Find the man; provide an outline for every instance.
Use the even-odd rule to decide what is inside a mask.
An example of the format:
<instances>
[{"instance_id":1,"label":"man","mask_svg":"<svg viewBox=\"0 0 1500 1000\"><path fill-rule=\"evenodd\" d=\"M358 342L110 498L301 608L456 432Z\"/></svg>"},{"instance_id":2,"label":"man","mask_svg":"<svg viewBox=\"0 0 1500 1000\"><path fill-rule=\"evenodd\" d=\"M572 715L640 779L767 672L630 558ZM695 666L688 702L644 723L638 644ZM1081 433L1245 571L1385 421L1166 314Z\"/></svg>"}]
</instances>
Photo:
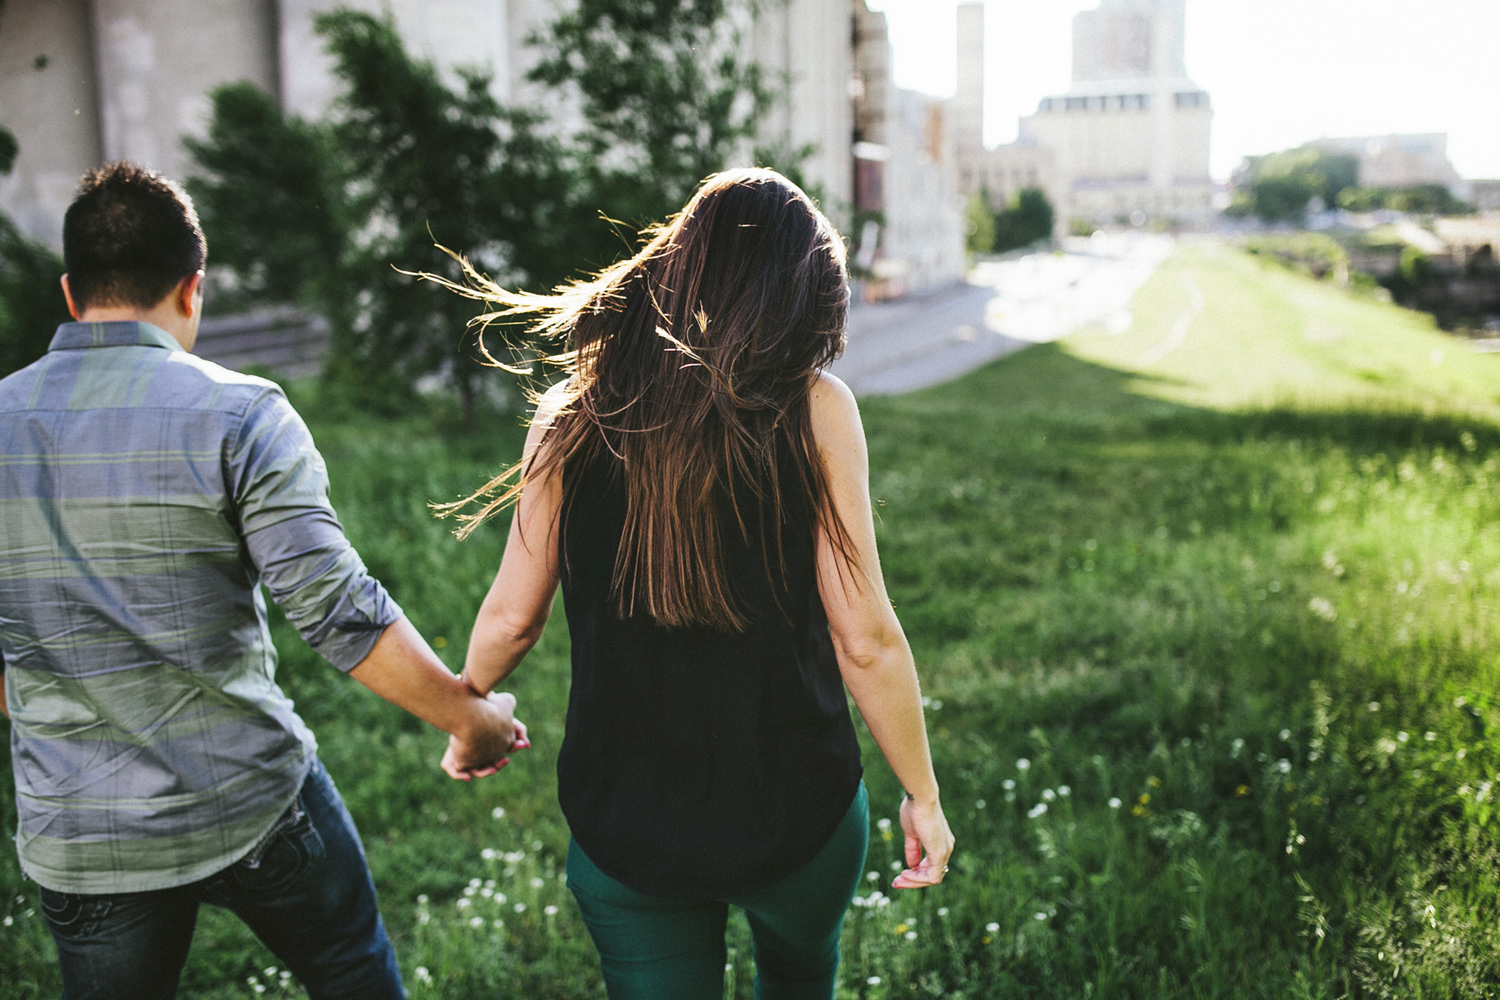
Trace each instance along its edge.
<instances>
[{"instance_id":1,"label":"man","mask_svg":"<svg viewBox=\"0 0 1500 1000\"><path fill-rule=\"evenodd\" d=\"M63 287L74 322L60 326L45 357L0 382L0 640L19 817L16 841L23 872L40 884L42 909L56 941L67 1000L173 997L201 902L226 907L240 916L317 998L380 998L405 996L356 830L316 754L316 742L276 683L261 583L320 654L373 691L456 737L444 768L461 779L493 773L511 747L526 745L509 695L482 698L444 667L348 544L327 498L327 472L304 424L275 385L192 357L201 311L205 242L190 200L173 182L123 162L90 172L65 217Z\"/></svg>"}]
</instances>

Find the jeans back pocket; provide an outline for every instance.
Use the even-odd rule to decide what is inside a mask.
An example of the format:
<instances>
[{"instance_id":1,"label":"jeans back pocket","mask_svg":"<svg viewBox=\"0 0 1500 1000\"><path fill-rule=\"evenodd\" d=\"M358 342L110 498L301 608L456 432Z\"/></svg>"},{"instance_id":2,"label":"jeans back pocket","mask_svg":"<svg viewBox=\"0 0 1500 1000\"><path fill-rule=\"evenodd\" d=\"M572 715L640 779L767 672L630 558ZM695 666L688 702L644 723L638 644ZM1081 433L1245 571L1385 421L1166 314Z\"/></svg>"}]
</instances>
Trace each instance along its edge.
<instances>
[{"instance_id":1,"label":"jeans back pocket","mask_svg":"<svg viewBox=\"0 0 1500 1000\"><path fill-rule=\"evenodd\" d=\"M325 844L299 796L261 841L243 858L224 872L230 887L244 891L271 891L283 888L325 855Z\"/></svg>"}]
</instances>

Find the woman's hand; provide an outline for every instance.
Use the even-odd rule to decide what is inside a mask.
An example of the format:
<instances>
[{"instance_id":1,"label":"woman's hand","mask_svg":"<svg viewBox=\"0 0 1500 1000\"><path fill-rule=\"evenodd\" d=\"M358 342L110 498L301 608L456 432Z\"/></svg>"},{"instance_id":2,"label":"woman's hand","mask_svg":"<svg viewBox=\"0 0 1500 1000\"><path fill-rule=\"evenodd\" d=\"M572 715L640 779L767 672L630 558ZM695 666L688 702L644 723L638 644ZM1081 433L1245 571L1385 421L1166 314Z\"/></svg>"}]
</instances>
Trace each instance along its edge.
<instances>
[{"instance_id":1,"label":"woman's hand","mask_svg":"<svg viewBox=\"0 0 1500 1000\"><path fill-rule=\"evenodd\" d=\"M441 762L442 769L452 778L465 781L492 775L509 762L509 752L530 747L525 725L514 717L515 697L508 692L475 697L475 706L482 720L462 737L453 734Z\"/></svg>"},{"instance_id":2,"label":"woman's hand","mask_svg":"<svg viewBox=\"0 0 1500 1000\"><path fill-rule=\"evenodd\" d=\"M900 810L900 822L905 838L904 851L907 868L901 872L893 882L893 889L920 888L939 884L943 880L954 845L954 839L939 801L934 799L928 804L922 804L907 796L903 800Z\"/></svg>"}]
</instances>

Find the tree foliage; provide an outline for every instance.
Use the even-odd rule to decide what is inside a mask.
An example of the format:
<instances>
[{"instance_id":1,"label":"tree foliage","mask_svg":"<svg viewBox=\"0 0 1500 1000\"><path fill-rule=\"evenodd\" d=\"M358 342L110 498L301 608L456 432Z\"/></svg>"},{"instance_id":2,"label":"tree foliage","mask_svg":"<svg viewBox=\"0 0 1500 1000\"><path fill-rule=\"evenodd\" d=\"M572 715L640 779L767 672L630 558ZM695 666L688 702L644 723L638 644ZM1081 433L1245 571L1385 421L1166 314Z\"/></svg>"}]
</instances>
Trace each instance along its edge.
<instances>
[{"instance_id":1,"label":"tree foliage","mask_svg":"<svg viewBox=\"0 0 1500 1000\"><path fill-rule=\"evenodd\" d=\"M568 190L564 159L555 142L538 135L535 116L503 108L490 94L490 77L468 72L457 91L443 84L434 65L406 54L392 21L342 10L317 17L316 30L326 39L343 92L330 122L314 124L283 112L272 99L248 83L230 84L213 92L213 120L206 138L187 145L203 174L190 181L214 253L238 278L236 291L247 301L295 302L322 314L332 326L334 346L329 372L361 402L399 406L422 376L445 375L453 384L471 414L482 374L468 326L473 304L415 278L412 271L459 278L458 265L443 247L476 261L506 280L549 284L561 279L572 265L565 229L555 218Z\"/></svg>"},{"instance_id":2,"label":"tree foliage","mask_svg":"<svg viewBox=\"0 0 1500 1000\"><path fill-rule=\"evenodd\" d=\"M1300 221L1316 198L1325 206L1334 206L1340 192L1357 184L1358 160L1353 155L1331 153L1310 144L1295 149L1248 158L1236 174L1236 193L1228 214L1239 216L1255 215L1267 222Z\"/></svg>"},{"instance_id":3,"label":"tree foliage","mask_svg":"<svg viewBox=\"0 0 1500 1000\"><path fill-rule=\"evenodd\" d=\"M1445 186L1438 184L1422 184L1398 188L1350 187L1340 192L1336 200L1339 207L1358 212L1370 212L1382 209L1422 215L1467 215L1475 213L1475 207L1455 197Z\"/></svg>"},{"instance_id":4,"label":"tree foliage","mask_svg":"<svg viewBox=\"0 0 1500 1000\"><path fill-rule=\"evenodd\" d=\"M63 263L48 247L24 236L6 214L0 211L0 378L21 368L44 354L58 324L69 319L59 280L63 272ZM9 175L19 148L12 132L0 125L0 176Z\"/></svg>"},{"instance_id":5,"label":"tree foliage","mask_svg":"<svg viewBox=\"0 0 1500 1000\"><path fill-rule=\"evenodd\" d=\"M995 214L991 208L987 191L980 191L970 195L966 205L966 246L970 253L988 253L994 250L996 233Z\"/></svg>"},{"instance_id":6,"label":"tree foliage","mask_svg":"<svg viewBox=\"0 0 1500 1000\"><path fill-rule=\"evenodd\" d=\"M527 77L558 90L565 100L577 100L583 125L568 138L580 170L578 181L599 209L634 226L658 220L677 210L704 176L723 168L737 150L754 139L759 119L773 98L759 67L740 55L742 28L735 15L753 13L754 4L729 5L725 0L580 0L530 39L542 57Z\"/></svg>"},{"instance_id":7,"label":"tree foliage","mask_svg":"<svg viewBox=\"0 0 1500 1000\"><path fill-rule=\"evenodd\" d=\"M1003 252L1031 245L1052 235L1055 222L1055 210L1042 188L1031 187L1022 190L1013 196L1005 208L995 214L995 237L993 246L994 252Z\"/></svg>"},{"instance_id":8,"label":"tree foliage","mask_svg":"<svg viewBox=\"0 0 1500 1000\"><path fill-rule=\"evenodd\" d=\"M581 0L531 38L541 57L530 78L549 87L561 114L548 121L536 110L504 106L492 96L490 76L462 72L458 88L445 84L436 67L405 52L392 21L341 9L315 19L343 89L330 122L309 122L288 114L249 83L230 84L213 93L214 116L206 139L187 143L201 173L191 183L216 260L231 270L237 306L256 301L295 302L328 318L336 344L330 374L368 400L399 404L419 378L440 374L451 379L470 412L481 377L472 334L464 334L474 304L412 277L414 271L461 279L448 248L508 285L549 288L582 268L601 267L620 255L636 229L676 211L702 177L724 166L751 141L770 96L755 65L742 58L736 11L751 11L751 5L671 0Z\"/></svg>"}]
</instances>

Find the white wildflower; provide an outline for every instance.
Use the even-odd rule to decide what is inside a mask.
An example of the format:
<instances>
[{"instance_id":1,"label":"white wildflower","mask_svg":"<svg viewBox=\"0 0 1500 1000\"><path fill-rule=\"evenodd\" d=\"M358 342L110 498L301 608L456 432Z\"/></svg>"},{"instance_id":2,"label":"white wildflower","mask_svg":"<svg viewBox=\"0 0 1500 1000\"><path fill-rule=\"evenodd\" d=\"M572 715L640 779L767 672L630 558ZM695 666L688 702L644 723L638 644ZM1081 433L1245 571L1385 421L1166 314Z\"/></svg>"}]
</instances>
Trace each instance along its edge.
<instances>
[{"instance_id":1,"label":"white wildflower","mask_svg":"<svg viewBox=\"0 0 1500 1000\"><path fill-rule=\"evenodd\" d=\"M1048 808L1045 802L1036 804L1033 808L1028 811L1028 817L1034 819L1039 817L1046 813Z\"/></svg>"}]
</instances>

